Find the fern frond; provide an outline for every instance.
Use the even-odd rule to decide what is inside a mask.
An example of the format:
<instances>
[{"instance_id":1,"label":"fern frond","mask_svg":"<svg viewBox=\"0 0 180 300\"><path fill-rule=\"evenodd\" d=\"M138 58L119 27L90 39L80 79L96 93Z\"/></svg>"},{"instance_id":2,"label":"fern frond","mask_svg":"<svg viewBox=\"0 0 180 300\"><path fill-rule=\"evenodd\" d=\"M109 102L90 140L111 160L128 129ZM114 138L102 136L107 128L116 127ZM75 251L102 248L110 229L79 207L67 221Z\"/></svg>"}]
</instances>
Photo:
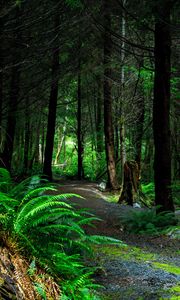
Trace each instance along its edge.
<instances>
[{"instance_id":1,"label":"fern frond","mask_svg":"<svg viewBox=\"0 0 180 300\"><path fill-rule=\"evenodd\" d=\"M79 215L72 211L68 209L62 208L55 208L51 210L51 213L47 212L43 213L40 212L39 214L37 213L31 220L31 225L29 226L36 227L41 224L42 225L49 222L54 222L59 223L64 222L64 217L68 217L79 218Z\"/></svg>"},{"instance_id":2,"label":"fern frond","mask_svg":"<svg viewBox=\"0 0 180 300\"><path fill-rule=\"evenodd\" d=\"M85 251L83 252L88 253L92 255L93 254L93 250L89 242L88 244L86 241L86 239L76 239L78 240L74 240L72 246L75 250L76 248L76 251L82 251L80 252Z\"/></svg>"},{"instance_id":3,"label":"fern frond","mask_svg":"<svg viewBox=\"0 0 180 300\"><path fill-rule=\"evenodd\" d=\"M55 206L56 207L63 207L70 208L72 207L68 204L64 202L59 202L58 197L51 196L45 195L43 195L32 199L22 207L18 214L17 218L15 221L15 227L19 222L20 220L26 218L31 217L40 211L48 209L50 209ZM55 200L55 201L52 200L56 199Z\"/></svg>"},{"instance_id":4,"label":"fern frond","mask_svg":"<svg viewBox=\"0 0 180 300\"><path fill-rule=\"evenodd\" d=\"M46 232L48 234L50 232L55 233L55 229L57 231L58 229L59 233L59 234L65 231L65 234L72 232L78 233L78 235L83 235L84 233L83 229L79 227L74 225L73 227L72 227L68 225L56 224L52 224L54 225L50 225L44 226L40 228L40 232Z\"/></svg>"},{"instance_id":5,"label":"fern frond","mask_svg":"<svg viewBox=\"0 0 180 300\"><path fill-rule=\"evenodd\" d=\"M7 169L3 168L0 168L0 182L6 182L10 184L12 183L12 182L11 178L10 173Z\"/></svg>"},{"instance_id":6,"label":"fern frond","mask_svg":"<svg viewBox=\"0 0 180 300\"><path fill-rule=\"evenodd\" d=\"M19 205L19 201L10 197L7 195L1 192L0 193L0 205L4 206L7 209L15 209L13 208Z\"/></svg>"},{"instance_id":7,"label":"fern frond","mask_svg":"<svg viewBox=\"0 0 180 300\"><path fill-rule=\"evenodd\" d=\"M115 239L111 237L96 235L87 235L86 237L86 241L94 244L100 244L98 245L105 244L111 244L122 245L126 245L122 243L123 242L117 239Z\"/></svg>"},{"instance_id":8,"label":"fern frond","mask_svg":"<svg viewBox=\"0 0 180 300\"><path fill-rule=\"evenodd\" d=\"M48 183L48 181L43 179L39 176L37 176L38 178L38 183L36 184L31 184L32 180L33 180L33 176L22 181L11 189L10 191L10 195L18 199L22 199L27 192L33 189L33 190L43 186L50 187L52 187L52 184Z\"/></svg>"},{"instance_id":9,"label":"fern frond","mask_svg":"<svg viewBox=\"0 0 180 300\"><path fill-rule=\"evenodd\" d=\"M77 194L69 193L62 193L64 194L59 194L54 196L54 197L58 197L59 200L66 200L70 198L77 197L75 198L85 199L85 198Z\"/></svg>"},{"instance_id":10,"label":"fern frond","mask_svg":"<svg viewBox=\"0 0 180 300\"><path fill-rule=\"evenodd\" d=\"M22 202L25 202L31 199L40 195L41 194L45 194L45 192L50 191L57 191L57 189L53 187L47 186L48 187L44 186L46 187L41 187L28 191L27 192L23 198L22 197Z\"/></svg>"},{"instance_id":11,"label":"fern frond","mask_svg":"<svg viewBox=\"0 0 180 300\"><path fill-rule=\"evenodd\" d=\"M83 218L82 220L78 221L78 225L88 225L93 226L92 222L95 221L102 221L102 219L95 217L91 217L87 218Z\"/></svg>"}]
</instances>

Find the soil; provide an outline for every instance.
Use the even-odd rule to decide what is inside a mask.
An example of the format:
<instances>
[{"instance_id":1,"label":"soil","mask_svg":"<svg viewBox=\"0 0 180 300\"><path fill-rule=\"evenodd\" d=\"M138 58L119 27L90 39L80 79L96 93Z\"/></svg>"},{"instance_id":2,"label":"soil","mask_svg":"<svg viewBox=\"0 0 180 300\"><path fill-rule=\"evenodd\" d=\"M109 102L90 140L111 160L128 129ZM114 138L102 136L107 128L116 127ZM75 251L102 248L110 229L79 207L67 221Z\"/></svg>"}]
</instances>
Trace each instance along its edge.
<instances>
[{"instance_id":1,"label":"soil","mask_svg":"<svg viewBox=\"0 0 180 300\"><path fill-rule=\"evenodd\" d=\"M180 279L180 257L179 259L180 240L171 236L150 236L130 234L125 231L121 223L122 216L129 213L132 210L143 209L141 208L135 208L125 205L120 205L116 203L111 203L107 201L107 194L99 191L97 184L84 181L58 181L58 192L63 193L74 193L82 196L83 198L72 197L70 200L72 205L76 205L77 208L86 208L96 216L103 220L100 222L95 222L95 227L86 228L88 234L95 235L103 235L112 237L118 239L128 246L114 245L107 245L95 247L95 258L92 264L101 266L95 277L96 282L105 287L100 291L101 299L108 300L127 300L144 299L148 300L163 299L180 299L180 286L178 286Z\"/></svg>"}]
</instances>

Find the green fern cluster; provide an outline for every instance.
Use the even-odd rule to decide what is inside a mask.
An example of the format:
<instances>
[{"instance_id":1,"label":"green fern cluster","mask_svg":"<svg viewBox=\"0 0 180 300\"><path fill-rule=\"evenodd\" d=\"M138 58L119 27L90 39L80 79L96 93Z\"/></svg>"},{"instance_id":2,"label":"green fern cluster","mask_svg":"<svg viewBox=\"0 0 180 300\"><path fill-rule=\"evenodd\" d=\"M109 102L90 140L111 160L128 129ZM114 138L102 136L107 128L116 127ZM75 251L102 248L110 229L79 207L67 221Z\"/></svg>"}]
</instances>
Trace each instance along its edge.
<instances>
[{"instance_id":1,"label":"green fern cluster","mask_svg":"<svg viewBox=\"0 0 180 300\"><path fill-rule=\"evenodd\" d=\"M100 300L100 298L93 292L98 288L102 288L102 286L96 284L89 280L89 278L91 278L93 274L92 270L90 273L90 271L77 277L73 280L67 281L64 282L63 287L63 293L64 293L61 300L67 300L71 299L76 300Z\"/></svg>"},{"instance_id":2,"label":"green fern cluster","mask_svg":"<svg viewBox=\"0 0 180 300\"><path fill-rule=\"evenodd\" d=\"M75 194L57 194L57 189L44 180L38 177L34 178L29 178L16 185L12 181L10 176L7 170L0 169L0 224L3 230L8 231L12 236L16 237L24 248L44 266L50 273L54 274L60 278L66 278L67 284L63 284L64 288L64 296L71 294L70 299L90 299L90 289L95 287L90 277L91 273L87 267L85 267L81 256L83 252L92 252L92 244L120 243L120 241L110 238L102 236L91 236L87 235L83 227L85 225L91 225L94 220L101 220L84 210L78 212L68 203L67 199L74 197L81 197ZM83 292L85 296L78 298L77 295L83 295Z\"/></svg>"},{"instance_id":3,"label":"green fern cluster","mask_svg":"<svg viewBox=\"0 0 180 300\"><path fill-rule=\"evenodd\" d=\"M180 207L180 181L176 181L178 182L175 182L171 185L173 198L174 199L174 203L176 206L178 210Z\"/></svg>"},{"instance_id":4,"label":"green fern cluster","mask_svg":"<svg viewBox=\"0 0 180 300\"><path fill-rule=\"evenodd\" d=\"M166 232L170 226L172 227L175 223L176 225L176 220L174 214L170 212L166 212L156 213L157 207L153 207L155 208L149 209L140 210L130 212L126 215L123 216L122 222L124 225L126 230L137 234L141 234L158 235Z\"/></svg>"}]
</instances>

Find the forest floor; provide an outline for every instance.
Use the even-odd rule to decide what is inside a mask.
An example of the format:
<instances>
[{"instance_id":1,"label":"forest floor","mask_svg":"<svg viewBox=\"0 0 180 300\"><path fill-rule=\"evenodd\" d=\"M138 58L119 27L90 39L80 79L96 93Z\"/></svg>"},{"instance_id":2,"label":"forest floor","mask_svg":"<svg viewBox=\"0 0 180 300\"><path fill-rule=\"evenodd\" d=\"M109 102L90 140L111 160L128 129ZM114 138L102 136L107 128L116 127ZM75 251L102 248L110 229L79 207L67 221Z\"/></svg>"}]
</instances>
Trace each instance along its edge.
<instances>
[{"instance_id":1,"label":"forest floor","mask_svg":"<svg viewBox=\"0 0 180 300\"><path fill-rule=\"evenodd\" d=\"M98 186L94 183L74 181L59 181L58 193L75 193L81 195L84 199L73 197L70 202L80 208L86 208L95 215L103 220L94 224L97 226L87 228L88 234L103 235L109 236L120 240L127 246L119 245L104 245L95 247L95 257L90 264L99 266L100 268L95 277L96 282L104 286L100 292L102 300L128 300L143 299L147 300L166 299L180 299L180 256L180 240L167 236L150 236L131 234L124 231L121 222L122 215L126 214L132 209L136 210L140 208L133 208L126 205L120 205L116 203L111 203L107 201L108 197L107 193L98 191Z\"/></svg>"}]
</instances>

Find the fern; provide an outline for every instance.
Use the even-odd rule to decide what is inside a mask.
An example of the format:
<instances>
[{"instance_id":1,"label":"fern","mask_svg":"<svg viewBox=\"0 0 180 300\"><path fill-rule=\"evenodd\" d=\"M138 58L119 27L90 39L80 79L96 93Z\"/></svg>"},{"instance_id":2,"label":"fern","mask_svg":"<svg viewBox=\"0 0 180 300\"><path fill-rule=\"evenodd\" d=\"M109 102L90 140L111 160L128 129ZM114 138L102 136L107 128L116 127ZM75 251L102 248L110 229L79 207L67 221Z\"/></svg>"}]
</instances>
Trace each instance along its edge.
<instances>
[{"instance_id":1,"label":"fern","mask_svg":"<svg viewBox=\"0 0 180 300\"><path fill-rule=\"evenodd\" d=\"M0 209L2 209L2 205L5 209L9 210L7 209L13 209L19 205L19 201L10 197L4 193L0 192Z\"/></svg>"},{"instance_id":2,"label":"fern","mask_svg":"<svg viewBox=\"0 0 180 300\"><path fill-rule=\"evenodd\" d=\"M92 245L96 244L119 243L120 241L114 239L101 236L90 236L85 233L84 225L92 226L92 222L101 220L86 210L82 209L78 211L66 201L72 197L82 197L75 194L47 194L50 193L57 193L56 188L37 176L35 181L29 178L18 184L13 184L8 171L0 168L0 223L3 229L10 232L11 236L18 238L19 242L33 258L35 258L47 271L53 275L60 276L67 280L64 286L64 297L74 300L83 299L98 299L92 292L92 289L98 287L93 282L91 278L92 273L84 265L81 254L85 252L93 253L93 249ZM43 287L37 284L36 288L43 299L47 299L44 293Z\"/></svg>"},{"instance_id":3,"label":"fern","mask_svg":"<svg viewBox=\"0 0 180 300\"><path fill-rule=\"evenodd\" d=\"M100 298L94 294L94 290L98 288L102 288L102 286L100 285L94 284L93 280L91 278L93 274L93 272L88 271L84 274L82 274L74 279L74 280L67 281L63 283L63 291L64 293L62 299L81 300L81 299L86 300L100 300Z\"/></svg>"},{"instance_id":4,"label":"fern","mask_svg":"<svg viewBox=\"0 0 180 300\"><path fill-rule=\"evenodd\" d=\"M122 221L127 231L137 233L144 234L157 235L162 233L170 226L176 223L176 220L174 214L170 212L166 212L156 213L157 207L154 207L154 208L141 211L133 211L128 213L128 215L123 216Z\"/></svg>"},{"instance_id":5,"label":"fern","mask_svg":"<svg viewBox=\"0 0 180 300\"><path fill-rule=\"evenodd\" d=\"M43 300L47 300L45 288L43 284L38 282L36 282L35 281L34 286L37 292L42 298Z\"/></svg>"},{"instance_id":6,"label":"fern","mask_svg":"<svg viewBox=\"0 0 180 300\"><path fill-rule=\"evenodd\" d=\"M3 192L7 192L11 189L13 185L9 171L3 168L0 168L0 190Z\"/></svg>"}]
</instances>

